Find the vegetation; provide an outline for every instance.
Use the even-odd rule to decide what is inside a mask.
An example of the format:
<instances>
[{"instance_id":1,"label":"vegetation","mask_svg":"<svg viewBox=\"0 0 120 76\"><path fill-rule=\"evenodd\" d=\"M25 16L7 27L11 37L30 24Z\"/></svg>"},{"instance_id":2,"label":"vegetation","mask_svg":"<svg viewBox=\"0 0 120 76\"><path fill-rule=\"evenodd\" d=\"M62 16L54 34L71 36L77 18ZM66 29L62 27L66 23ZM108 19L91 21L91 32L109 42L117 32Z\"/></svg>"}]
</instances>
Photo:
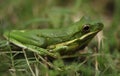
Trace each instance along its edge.
<instances>
[{"instance_id":1,"label":"vegetation","mask_svg":"<svg viewBox=\"0 0 120 76\"><path fill-rule=\"evenodd\" d=\"M19 0L1 0L0 3L0 76L120 76L120 33L119 35L120 29L120 20L120 0L67 0L23 0L25 1ZM80 50L82 51L82 55L74 59L54 59L54 60L44 57L39 56L41 55L31 53L30 51L25 51L20 49L14 50L12 48L16 49L15 45L14 47L7 45L10 43L4 39L3 34L5 31L9 31L15 29L32 29L53 28L59 28L64 27L80 19L83 16L91 16L91 17L101 21L104 25L104 27L103 31L99 33L85 49L86 50Z\"/></svg>"}]
</instances>

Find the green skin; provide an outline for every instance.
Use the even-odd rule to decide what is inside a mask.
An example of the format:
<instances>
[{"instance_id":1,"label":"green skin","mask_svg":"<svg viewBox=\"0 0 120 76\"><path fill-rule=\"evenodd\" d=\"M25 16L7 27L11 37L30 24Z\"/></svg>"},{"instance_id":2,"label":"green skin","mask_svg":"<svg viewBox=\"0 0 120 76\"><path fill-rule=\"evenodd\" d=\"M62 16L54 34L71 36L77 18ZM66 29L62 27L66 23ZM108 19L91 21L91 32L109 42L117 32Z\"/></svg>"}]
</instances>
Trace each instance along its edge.
<instances>
[{"instance_id":1,"label":"green skin","mask_svg":"<svg viewBox=\"0 0 120 76\"><path fill-rule=\"evenodd\" d=\"M86 47L87 45L98 32L102 30L103 26L103 24L99 22L93 21L86 17L82 17L84 18L81 18L81 20L77 22L72 24L71 26L58 29L48 29L32 30L14 30L10 32L6 32L4 33L4 37L12 43L24 49L27 49L31 51L39 53L41 55L49 55L53 57L57 58L58 52L60 55L64 55L76 53L76 50L80 49L84 49L85 45Z\"/></svg>"}]
</instances>

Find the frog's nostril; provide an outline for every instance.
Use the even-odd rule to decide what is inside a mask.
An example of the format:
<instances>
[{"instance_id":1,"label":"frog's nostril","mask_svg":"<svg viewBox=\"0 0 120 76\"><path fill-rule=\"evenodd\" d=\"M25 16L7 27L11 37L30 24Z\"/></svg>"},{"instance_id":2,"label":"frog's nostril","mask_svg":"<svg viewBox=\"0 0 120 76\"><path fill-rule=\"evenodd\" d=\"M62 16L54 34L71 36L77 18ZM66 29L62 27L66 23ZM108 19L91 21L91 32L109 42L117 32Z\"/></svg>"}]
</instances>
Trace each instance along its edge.
<instances>
[{"instance_id":1,"label":"frog's nostril","mask_svg":"<svg viewBox=\"0 0 120 76\"><path fill-rule=\"evenodd\" d=\"M99 26L103 27L103 23L98 23L98 27Z\"/></svg>"},{"instance_id":2,"label":"frog's nostril","mask_svg":"<svg viewBox=\"0 0 120 76\"><path fill-rule=\"evenodd\" d=\"M102 29L104 25L102 24L104 23L97 23L99 29Z\"/></svg>"}]
</instances>

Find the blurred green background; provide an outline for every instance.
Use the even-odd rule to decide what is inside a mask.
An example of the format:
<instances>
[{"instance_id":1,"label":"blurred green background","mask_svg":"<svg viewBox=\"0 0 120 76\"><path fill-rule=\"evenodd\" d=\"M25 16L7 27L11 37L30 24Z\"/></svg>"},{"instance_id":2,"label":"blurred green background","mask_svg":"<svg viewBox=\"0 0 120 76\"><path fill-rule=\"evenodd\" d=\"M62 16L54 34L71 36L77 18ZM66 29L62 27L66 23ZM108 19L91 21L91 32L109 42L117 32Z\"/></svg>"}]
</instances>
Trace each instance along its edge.
<instances>
[{"instance_id":1,"label":"blurred green background","mask_svg":"<svg viewBox=\"0 0 120 76\"><path fill-rule=\"evenodd\" d=\"M104 25L104 29L103 30L98 36L98 41L97 43L94 39L89 46L88 50L91 50L96 51L90 47L94 47L99 49L96 56L96 53L95 56L91 55L92 56L88 56L87 55L88 59L85 63L79 62L81 63L76 63L74 62L70 64L72 65L67 66L60 60L53 62L53 64L59 67L65 67L65 71L50 70L41 64L37 63L39 62L33 58L27 59L29 60L35 74L31 72L31 71L27 65L25 59L20 59L14 60L14 56L12 56L11 52L5 53L7 52L1 51L0 52L0 76L28 76L120 76L120 4L120 0L0 0L0 44L4 44L4 40L3 34L5 31L9 31L15 29L24 29L24 30L28 29L32 29L53 28L60 28L65 26L69 26L72 23L78 20L83 16L89 16L96 19L101 21ZM101 38L103 38L99 48L98 47L98 43ZM0 46L0 50L2 50L2 46Z\"/></svg>"}]
</instances>

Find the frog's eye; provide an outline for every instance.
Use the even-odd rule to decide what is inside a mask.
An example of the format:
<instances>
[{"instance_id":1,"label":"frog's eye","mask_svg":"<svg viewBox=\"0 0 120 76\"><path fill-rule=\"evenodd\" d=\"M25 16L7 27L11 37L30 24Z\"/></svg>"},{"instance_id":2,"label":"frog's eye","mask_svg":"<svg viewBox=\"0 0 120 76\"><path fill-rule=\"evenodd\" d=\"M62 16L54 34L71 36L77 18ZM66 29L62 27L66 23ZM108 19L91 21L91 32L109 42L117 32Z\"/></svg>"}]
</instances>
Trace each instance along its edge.
<instances>
[{"instance_id":1,"label":"frog's eye","mask_svg":"<svg viewBox=\"0 0 120 76\"><path fill-rule=\"evenodd\" d=\"M84 25L82 31L85 32L89 32L90 30L90 26L91 25L88 24Z\"/></svg>"}]
</instances>

